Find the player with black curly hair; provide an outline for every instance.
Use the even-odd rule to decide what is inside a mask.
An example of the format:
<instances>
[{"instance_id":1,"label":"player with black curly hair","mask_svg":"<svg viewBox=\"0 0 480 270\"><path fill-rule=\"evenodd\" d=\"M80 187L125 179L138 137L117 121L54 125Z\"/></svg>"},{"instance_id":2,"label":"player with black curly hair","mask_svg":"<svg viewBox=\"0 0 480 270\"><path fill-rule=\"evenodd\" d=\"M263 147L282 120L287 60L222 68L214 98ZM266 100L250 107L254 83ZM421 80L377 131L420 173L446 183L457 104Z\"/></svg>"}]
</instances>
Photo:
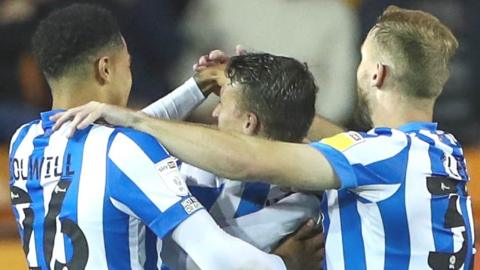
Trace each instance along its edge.
<instances>
[{"instance_id":1,"label":"player with black curly hair","mask_svg":"<svg viewBox=\"0 0 480 270\"><path fill-rule=\"evenodd\" d=\"M177 168L175 160L156 139L147 134L129 129L95 125L69 139L64 136L65 129L53 131L54 122L49 119L55 113L93 100L120 106L126 106L132 82L130 67L131 59L125 42L115 20L108 10L92 5L76 4L52 13L41 22L33 38L34 53L52 91L54 110L42 113L40 118L19 128L13 137L10 150L10 184L12 205L30 269L153 269L162 264L157 250L162 244L156 240L169 236L185 250L202 269L248 269L253 266L257 269L285 269L285 264L299 263L271 254L267 254L221 230L203 207L189 192ZM296 257L303 257L306 249L298 249ZM299 233L298 238L310 231L308 227Z\"/></svg>"}]
</instances>

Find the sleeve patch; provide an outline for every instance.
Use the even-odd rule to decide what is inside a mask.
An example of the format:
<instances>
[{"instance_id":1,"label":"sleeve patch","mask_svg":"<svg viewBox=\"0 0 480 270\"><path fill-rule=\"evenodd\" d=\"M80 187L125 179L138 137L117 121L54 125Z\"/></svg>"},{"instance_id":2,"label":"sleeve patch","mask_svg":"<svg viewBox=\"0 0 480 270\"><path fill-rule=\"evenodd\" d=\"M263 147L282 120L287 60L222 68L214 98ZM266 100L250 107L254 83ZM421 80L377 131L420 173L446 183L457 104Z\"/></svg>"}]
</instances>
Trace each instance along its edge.
<instances>
[{"instance_id":1,"label":"sleeve patch","mask_svg":"<svg viewBox=\"0 0 480 270\"><path fill-rule=\"evenodd\" d=\"M173 157L169 157L159 162L155 165L157 170L160 174L162 179L169 190L171 190L175 194L181 196L185 196L189 195L189 191L187 187L184 179L180 173L176 163L176 159Z\"/></svg>"},{"instance_id":2,"label":"sleeve patch","mask_svg":"<svg viewBox=\"0 0 480 270\"><path fill-rule=\"evenodd\" d=\"M357 144L361 143L362 142L366 140L358 133L353 131L349 131L349 132L339 134L322 140L321 142L325 144L329 145L337 150L342 152Z\"/></svg>"},{"instance_id":3,"label":"sleeve patch","mask_svg":"<svg viewBox=\"0 0 480 270\"><path fill-rule=\"evenodd\" d=\"M197 211L198 210L203 208L203 207L199 201L194 197L190 197L185 200L181 202L182 205L184 209L189 215Z\"/></svg>"}]
</instances>

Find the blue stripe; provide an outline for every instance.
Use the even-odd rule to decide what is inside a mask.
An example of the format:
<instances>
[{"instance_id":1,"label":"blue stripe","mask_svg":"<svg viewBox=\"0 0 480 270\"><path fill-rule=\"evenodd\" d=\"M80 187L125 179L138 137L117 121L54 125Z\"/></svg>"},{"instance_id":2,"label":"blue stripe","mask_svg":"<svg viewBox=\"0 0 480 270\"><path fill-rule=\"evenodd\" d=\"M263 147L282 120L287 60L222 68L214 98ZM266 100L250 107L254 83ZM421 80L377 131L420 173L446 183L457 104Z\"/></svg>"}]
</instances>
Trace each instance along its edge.
<instances>
[{"instance_id":1,"label":"blue stripe","mask_svg":"<svg viewBox=\"0 0 480 270\"><path fill-rule=\"evenodd\" d=\"M158 253L157 248L157 241L158 239L156 235L148 228L146 228L145 241L146 256L146 260L144 266L144 268L150 270L150 269L154 270L158 269L157 267L159 251Z\"/></svg>"},{"instance_id":2,"label":"blue stripe","mask_svg":"<svg viewBox=\"0 0 480 270\"><path fill-rule=\"evenodd\" d=\"M397 270L408 269L410 257L410 243L408 223L405 202L405 185L401 185L398 191L393 196L386 200L379 202L378 205L383 224L385 236L385 269L395 269Z\"/></svg>"},{"instance_id":3,"label":"blue stripe","mask_svg":"<svg viewBox=\"0 0 480 270\"><path fill-rule=\"evenodd\" d=\"M131 269L130 263L129 236L129 216L115 208L112 204L109 197L105 195L103 205L103 232L104 238L105 254L107 261L108 269ZM108 183L108 176L107 181Z\"/></svg>"},{"instance_id":4,"label":"blue stripe","mask_svg":"<svg viewBox=\"0 0 480 270\"><path fill-rule=\"evenodd\" d=\"M162 160L166 158L170 157L170 155L162 145L152 136L146 133L131 129L132 128L116 128L116 132L121 133L129 138L136 143L149 158L151 160L155 163L157 163Z\"/></svg>"},{"instance_id":5,"label":"blue stripe","mask_svg":"<svg viewBox=\"0 0 480 270\"><path fill-rule=\"evenodd\" d=\"M449 203L449 199L448 195L444 195L440 196L436 195L431 195L432 230L435 246L435 251L439 252L452 253L454 248L453 241L452 233L450 229L445 228L445 214L447 211ZM445 169L443 165L444 152L434 146L434 144L430 144L428 152L431 163L431 167L432 175L443 176L449 176Z\"/></svg>"},{"instance_id":6,"label":"blue stripe","mask_svg":"<svg viewBox=\"0 0 480 270\"><path fill-rule=\"evenodd\" d=\"M67 169L67 156L70 155L71 159L70 170L74 172L70 179L61 179L71 181L68 191L65 196L59 218L60 220L69 219L76 223L77 223L78 195L78 190L82 166L84 145L92 126L91 126L83 130L80 130L75 133L74 137L70 138L66 146L63 157L63 164L62 168ZM70 238L64 235L64 241L66 261L69 262L73 256L73 245Z\"/></svg>"},{"instance_id":7,"label":"blue stripe","mask_svg":"<svg viewBox=\"0 0 480 270\"><path fill-rule=\"evenodd\" d=\"M343 250L345 269L354 269L359 270L366 269L366 262L363 237L362 235L361 222L357 207L357 199L347 190L338 190L338 199L339 205L341 226Z\"/></svg>"},{"instance_id":8,"label":"blue stripe","mask_svg":"<svg viewBox=\"0 0 480 270\"><path fill-rule=\"evenodd\" d=\"M110 135L107 145L107 149L105 158L105 162L107 167L105 193L103 205L103 228L105 252L108 266L109 269L130 269L129 231L129 216L116 208L112 203L110 199L112 191L111 190L111 186L115 184L115 180L109 172L109 165L110 161L108 158L108 153L115 136L118 132L118 130L114 130Z\"/></svg>"},{"instance_id":9,"label":"blue stripe","mask_svg":"<svg viewBox=\"0 0 480 270\"><path fill-rule=\"evenodd\" d=\"M33 228L34 234L36 255L39 266L43 269L43 268L48 269L49 266L45 260L43 244L44 234L44 226L45 214L43 192L43 188L40 182L41 175L32 173L31 178L26 185L28 192L32 200L31 208L34 213L34 217ZM44 156L44 151L49 142L50 136L42 134L36 137L35 137L33 141L34 149L29 159L35 159L42 160Z\"/></svg>"},{"instance_id":10,"label":"blue stripe","mask_svg":"<svg viewBox=\"0 0 480 270\"><path fill-rule=\"evenodd\" d=\"M406 212L405 187L407 168L409 161L409 153L411 146L411 138L407 135L407 145L403 150L393 157L384 161L384 166L380 163L375 163L368 166L371 169L376 171L381 175L388 175L390 179L389 183L401 183L397 192L387 199L377 203L382 220L385 236L385 269L408 269L410 257L410 241L408 221Z\"/></svg>"},{"instance_id":11,"label":"blue stripe","mask_svg":"<svg viewBox=\"0 0 480 270\"><path fill-rule=\"evenodd\" d=\"M473 267L472 263L473 255L473 246L474 240L472 239L473 235L472 236L473 229L470 225L470 218L474 218L469 216L469 213L467 209L467 197L463 196L459 196L460 201L460 205L461 211L466 228L467 239L463 240L468 242L467 243L467 253L466 255L464 269L472 269Z\"/></svg>"},{"instance_id":12,"label":"blue stripe","mask_svg":"<svg viewBox=\"0 0 480 270\"><path fill-rule=\"evenodd\" d=\"M241 217L257 211L263 208L267 199L270 189L270 185L265 183L256 182L243 183L244 188L240 202L234 217L235 218Z\"/></svg>"}]
</instances>

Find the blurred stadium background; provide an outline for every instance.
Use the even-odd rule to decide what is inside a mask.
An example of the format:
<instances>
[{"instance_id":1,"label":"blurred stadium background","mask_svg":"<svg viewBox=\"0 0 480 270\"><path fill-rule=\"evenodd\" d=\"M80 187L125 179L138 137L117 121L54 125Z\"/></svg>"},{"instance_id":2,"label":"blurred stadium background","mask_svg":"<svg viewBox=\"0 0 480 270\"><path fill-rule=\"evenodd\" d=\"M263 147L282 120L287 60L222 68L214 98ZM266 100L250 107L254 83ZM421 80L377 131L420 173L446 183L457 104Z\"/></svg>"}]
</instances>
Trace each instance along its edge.
<instances>
[{"instance_id":1,"label":"blurred stadium background","mask_svg":"<svg viewBox=\"0 0 480 270\"><path fill-rule=\"evenodd\" d=\"M99 0L93 1L111 9L118 19L133 57L133 70L134 82L130 106L139 108L162 96L191 75L191 65L201 55L217 47L231 53L235 44L243 44L248 48L280 54L287 54L309 63L320 87L318 111L331 119L351 127L351 109L355 101L355 70L359 60L359 48L363 38L384 8L391 4L407 8L421 9L433 13L452 29L460 41L460 48L452 65L451 78L436 108L435 120L439 122L441 129L452 132L460 141L464 148L472 181L468 187L473 199L477 231L480 227L480 116L480 79L477 72L480 68L480 1L475 0L242 0ZM62 0L0 0L0 127L0 228L0 268L5 269L26 269L24 257L9 204L8 143L10 137L18 126L37 117L38 113L49 109L50 101L48 87L38 71L30 51L30 37L38 21L53 9L78 1Z\"/></svg>"}]
</instances>

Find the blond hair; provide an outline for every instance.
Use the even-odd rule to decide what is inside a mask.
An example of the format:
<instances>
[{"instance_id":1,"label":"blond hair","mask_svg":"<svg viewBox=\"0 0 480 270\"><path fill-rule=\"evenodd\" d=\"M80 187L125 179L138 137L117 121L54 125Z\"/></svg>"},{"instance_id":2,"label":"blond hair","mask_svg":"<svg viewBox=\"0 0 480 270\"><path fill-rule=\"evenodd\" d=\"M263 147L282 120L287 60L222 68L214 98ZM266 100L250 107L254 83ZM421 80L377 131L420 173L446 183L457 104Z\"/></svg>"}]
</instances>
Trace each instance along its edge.
<instances>
[{"instance_id":1,"label":"blond hair","mask_svg":"<svg viewBox=\"0 0 480 270\"><path fill-rule=\"evenodd\" d=\"M421 98L435 98L440 94L449 76L448 65L458 46L458 42L450 30L435 17L425 12L414 10L401 9L395 6L389 6L378 19L376 24L373 29L374 39L379 47L380 54L391 59L395 67L391 72L396 81L401 84L401 88L405 95Z\"/></svg>"}]
</instances>

